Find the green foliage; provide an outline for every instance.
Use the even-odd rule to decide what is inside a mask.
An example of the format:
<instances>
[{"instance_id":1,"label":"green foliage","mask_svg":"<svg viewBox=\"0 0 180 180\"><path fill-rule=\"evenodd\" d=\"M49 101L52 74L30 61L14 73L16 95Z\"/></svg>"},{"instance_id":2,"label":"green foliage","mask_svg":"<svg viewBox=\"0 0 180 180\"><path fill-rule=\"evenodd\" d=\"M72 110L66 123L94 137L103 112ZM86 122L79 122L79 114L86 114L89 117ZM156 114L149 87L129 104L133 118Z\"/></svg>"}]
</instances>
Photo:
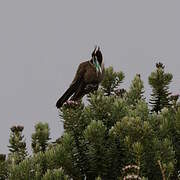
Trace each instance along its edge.
<instances>
[{"instance_id":1,"label":"green foliage","mask_svg":"<svg viewBox=\"0 0 180 180\"><path fill-rule=\"evenodd\" d=\"M174 122L172 126L172 130L171 133L173 145L175 152L176 159L177 161L175 169L176 175L178 175L177 172L179 171L180 171L180 108L178 108L177 113L176 111ZM179 172L179 176L180 176L180 172ZM169 116L170 118L170 115Z\"/></svg>"},{"instance_id":2,"label":"green foliage","mask_svg":"<svg viewBox=\"0 0 180 180\"><path fill-rule=\"evenodd\" d=\"M45 153L41 152L36 153L34 156L27 158L18 164L10 167L9 179L11 180L17 179L38 180L46 174L47 170L59 169L63 165L67 172L73 177L72 173L70 172L76 173L72 166L71 160L69 156L68 150L68 146L71 146L71 140L65 134L63 141L63 145L58 145L46 151Z\"/></svg>"},{"instance_id":3,"label":"green foliage","mask_svg":"<svg viewBox=\"0 0 180 180\"><path fill-rule=\"evenodd\" d=\"M102 171L103 173L105 168L106 148L105 146L106 142L106 128L101 121L97 121L93 120L88 126L84 132L84 136L86 143L87 148L86 153L87 158L88 156L89 164L89 173L93 174L93 176L97 177L95 176L101 175Z\"/></svg>"},{"instance_id":4,"label":"green foliage","mask_svg":"<svg viewBox=\"0 0 180 180\"><path fill-rule=\"evenodd\" d=\"M103 92L100 91L95 94L91 94L89 101L89 106L85 108L88 109L88 116L91 121L95 119L103 121L104 125L109 129L118 121L122 119L126 114L128 110L128 107L126 102L125 99L119 98L118 98L115 96L104 96Z\"/></svg>"},{"instance_id":5,"label":"green foliage","mask_svg":"<svg viewBox=\"0 0 180 180\"><path fill-rule=\"evenodd\" d=\"M48 141L50 140L49 135L50 135L49 128L48 124L47 123L43 123L39 122L39 123L35 125L35 133L32 134L32 148L34 153L41 152L45 152L46 149L48 145Z\"/></svg>"},{"instance_id":6,"label":"green foliage","mask_svg":"<svg viewBox=\"0 0 180 180\"><path fill-rule=\"evenodd\" d=\"M7 176L7 168L6 155L4 154L0 154L0 180L5 180Z\"/></svg>"},{"instance_id":7,"label":"green foliage","mask_svg":"<svg viewBox=\"0 0 180 180\"><path fill-rule=\"evenodd\" d=\"M127 93L127 101L128 105L136 105L136 104L138 101L143 99L144 87L143 83L141 79L140 74L136 74L136 75L131 84L129 91Z\"/></svg>"},{"instance_id":8,"label":"green foliage","mask_svg":"<svg viewBox=\"0 0 180 180\"><path fill-rule=\"evenodd\" d=\"M98 180L102 180L100 176L99 176L95 179Z\"/></svg>"},{"instance_id":9,"label":"green foliage","mask_svg":"<svg viewBox=\"0 0 180 180\"><path fill-rule=\"evenodd\" d=\"M9 180L15 180L13 179L23 180L27 180L31 179L33 180L37 180L41 178L41 175L40 170L41 172L40 166L37 165L39 164L35 164L35 162L30 158L28 158L26 159L17 165L12 166L10 167Z\"/></svg>"},{"instance_id":10,"label":"green foliage","mask_svg":"<svg viewBox=\"0 0 180 180\"><path fill-rule=\"evenodd\" d=\"M152 92L151 96L150 103L152 106L152 111L158 112L162 110L160 109L163 109L163 107L169 107L170 105L170 98L169 85L172 80L173 77L171 73L165 73L164 70L164 65L161 63L157 63L156 65L156 69L154 72L153 71L149 77L149 84L150 84L152 88Z\"/></svg>"},{"instance_id":11,"label":"green foliage","mask_svg":"<svg viewBox=\"0 0 180 180\"><path fill-rule=\"evenodd\" d=\"M119 86L122 81L123 81L124 77L125 77L123 72L119 71L121 72L114 72L113 67L109 66L111 67L105 69L105 76L101 84L102 88L106 95L110 95L114 93Z\"/></svg>"},{"instance_id":12,"label":"green foliage","mask_svg":"<svg viewBox=\"0 0 180 180\"><path fill-rule=\"evenodd\" d=\"M24 135L23 137L22 132L24 128L23 126L15 126L11 127L10 139L9 140L10 145L8 146L9 148L9 152L10 150L9 156L8 158L10 162L15 164L20 162L27 156L26 143L24 139Z\"/></svg>"},{"instance_id":13,"label":"green foliage","mask_svg":"<svg viewBox=\"0 0 180 180\"><path fill-rule=\"evenodd\" d=\"M178 172L180 165L180 109L177 96L170 97L168 91L168 86L172 76L169 74L164 73L164 68L162 64L157 64L157 70L150 75L149 80L155 93L160 90L161 94L152 96L154 104L152 113L150 110L148 104L143 96L144 90L143 82L138 74L134 78L128 90L118 89L125 75L121 72L114 72L112 67L106 69L105 78L99 91L88 95L88 101L86 105L79 103L69 104L62 107L60 111L60 115L64 123L64 134L56 142L49 145L49 129L48 124L39 123L35 127L35 132L32 136L32 145L34 154L16 163L16 159L18 158L17 149L14 151L16 143L12 143L11 152L7 160L0 162L0 173L12 180L16 179L21 180L71 179L76 180L82 179L93 180L97 179L110 180L114 180L126 178L135 178L159 180L160 179L178 179ZM6 174L2 167L8 170Z\"/></svg>"},{"instance_id":14,"label":"green foliage","mask_svg":"<svg viewBox=\"0 0 180 180\"><path fill-rule=\"evenodd\" d=\"M42 180L68 180L69 179L68 176L64 175L64 171L61 169L55 169L53 170L47 170L46 174L43 176Z\"/></svg>"}]
</instances>

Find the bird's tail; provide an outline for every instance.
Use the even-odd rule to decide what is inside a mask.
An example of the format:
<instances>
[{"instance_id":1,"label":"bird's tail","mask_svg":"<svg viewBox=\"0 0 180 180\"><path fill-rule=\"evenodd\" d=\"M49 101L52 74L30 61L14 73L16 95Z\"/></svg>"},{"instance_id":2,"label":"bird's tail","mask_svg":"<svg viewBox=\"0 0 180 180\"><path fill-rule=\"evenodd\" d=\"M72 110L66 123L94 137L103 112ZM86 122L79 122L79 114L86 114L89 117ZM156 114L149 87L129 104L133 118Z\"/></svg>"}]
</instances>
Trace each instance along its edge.
<instances>
[{"instance_id":1,"label":"bird's tail","mask_svg":"<svg viewBox=\"0 0 180 180\"><path fill-rule=\"evenodd\" d=\"M79 83L75 83L71 85L62 96L57 102L56 105L57 108L61 108L64 103L70 98L77 88L78 84Z\"/></svg>"}]
</instances>

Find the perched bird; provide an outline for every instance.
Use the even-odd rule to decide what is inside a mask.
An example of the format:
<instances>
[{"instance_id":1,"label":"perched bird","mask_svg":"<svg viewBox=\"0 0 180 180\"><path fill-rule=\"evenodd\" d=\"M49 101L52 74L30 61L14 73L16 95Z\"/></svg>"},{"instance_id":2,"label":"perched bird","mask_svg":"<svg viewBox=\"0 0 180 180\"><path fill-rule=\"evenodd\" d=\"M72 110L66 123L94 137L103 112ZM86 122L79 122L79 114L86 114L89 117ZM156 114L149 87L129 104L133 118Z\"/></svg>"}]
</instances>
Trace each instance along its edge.
<instances>
[{"instance_id":1,"label":"perched bird","mask_svg":"<svg viewBox=\"0 0 180 180\"><path fill-rule=\"evenodd\" d=\"M82 62L79 66L77 70L76 74L70 86L65 92L59 100L57 101L56 106L58 108L62 107L63 104L70 98L71 101L77 101L81 99L84 95L96 90L97 90L99 85L103 78L104 74L104 68L103 57L99 47L95 47L94 51L92 53L92 57L90 60Z\"/></svg>"}]
</instances>

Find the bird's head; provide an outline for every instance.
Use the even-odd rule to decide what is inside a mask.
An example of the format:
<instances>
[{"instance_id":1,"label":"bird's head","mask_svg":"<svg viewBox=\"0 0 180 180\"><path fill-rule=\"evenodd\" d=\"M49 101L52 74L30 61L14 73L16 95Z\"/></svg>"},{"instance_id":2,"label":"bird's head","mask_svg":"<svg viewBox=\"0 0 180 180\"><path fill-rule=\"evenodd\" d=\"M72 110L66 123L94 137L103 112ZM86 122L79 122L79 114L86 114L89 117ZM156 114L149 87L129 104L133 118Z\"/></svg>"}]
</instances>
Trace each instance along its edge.
<instances>
[{"instance_id":1,"label":"bird's head","mask_svg":"<svg viewBox=\"0 0 180 180\"><path fill-rule=\"evenodd\" d=\"M99 45L97 50L97 46L95 46L95 48L93 52L92 53L92 58L97 58L98 61L101 66L103 59L103 58L102 54L100 50L100 49Z\"/></svg>"},{"instance_id":2,"label":"bird's head","mask_svg":"<svg viewBox=\"0 0 180 180\"><path fill-rule=\"evenodd\" d=\"M102 54L100 50L100 48L99 46L96 52L96 56L98 61L101 66L103 59L103 58Z\"/></svg>"},{"instance_id":3,"label":"bird's head","mask_svg":"<svg viewBox=\"0 0 180 180\"><path fill-rule=\"evenodd\" d=\"M96 55L97 46L96 45L92 53L92 57L93 59Z\"/></svg>"}]
</instances>

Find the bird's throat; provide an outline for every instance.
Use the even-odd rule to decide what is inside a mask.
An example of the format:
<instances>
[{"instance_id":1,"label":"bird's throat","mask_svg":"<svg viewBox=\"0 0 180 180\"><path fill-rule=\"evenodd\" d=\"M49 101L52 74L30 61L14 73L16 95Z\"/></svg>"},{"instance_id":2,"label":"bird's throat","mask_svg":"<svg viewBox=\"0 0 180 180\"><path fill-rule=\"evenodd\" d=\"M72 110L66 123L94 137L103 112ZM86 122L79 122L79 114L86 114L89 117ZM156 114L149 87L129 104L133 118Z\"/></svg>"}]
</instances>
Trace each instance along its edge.
<instances>
[{"instance_id":1,"label":"bird's throat","mask_svg":"<svg viewBox=\"0 0 180 180\"><path fill-rule=\"evenodd\" d=\"M93 60L93 64L95 67L96 68L96 72L99 73L99 72L102 73L102 70L100 65L96 57L94 57Z\"/></svg>"}]
</instances>

